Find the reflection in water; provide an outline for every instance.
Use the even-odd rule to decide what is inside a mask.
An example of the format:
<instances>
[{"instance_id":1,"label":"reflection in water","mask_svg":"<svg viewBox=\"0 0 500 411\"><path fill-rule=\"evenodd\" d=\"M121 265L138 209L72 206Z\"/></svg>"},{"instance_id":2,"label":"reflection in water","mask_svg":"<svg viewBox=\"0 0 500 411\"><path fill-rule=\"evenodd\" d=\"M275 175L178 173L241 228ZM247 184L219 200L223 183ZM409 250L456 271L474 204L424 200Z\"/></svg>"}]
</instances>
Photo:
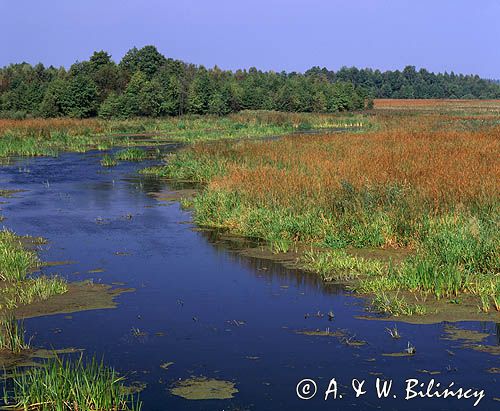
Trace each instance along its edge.
<instances>
[{"instance_id":1,"label":"reflection in water","mask_svg":"<svg viewBox=\"0 0 500 411\"><path fill-rule=\"evenodd\" d=\"M222 230L200 230L201 235L220 253L229 254L232 261L249 268L258 277L264 278L284 283L290 283L299 288L305 286L312 288L327 294L334 294L345 293L345 288L342 284L334 283L326 283L318 276L293 267L297 257L276 255L269 251L264 242L257 239L251 239L228 235ZM262 258L252 256L252 254L262 255Z\"/></svg>"}]
</instances>

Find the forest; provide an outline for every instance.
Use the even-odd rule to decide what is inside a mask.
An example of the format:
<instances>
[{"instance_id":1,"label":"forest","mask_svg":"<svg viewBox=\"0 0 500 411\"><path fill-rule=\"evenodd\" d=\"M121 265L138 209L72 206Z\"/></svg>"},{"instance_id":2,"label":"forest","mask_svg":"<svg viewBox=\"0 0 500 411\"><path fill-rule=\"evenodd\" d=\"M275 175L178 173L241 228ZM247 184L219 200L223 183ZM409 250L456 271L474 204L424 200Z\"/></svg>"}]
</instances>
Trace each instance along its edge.
<instances>
[{"instance_id":1,"label":"forest","mask_svg":"<svg viewBox=\"0 0 500 411\"><path fill-rule=\"evenodd\" d=\"M41 64L33 66L26 63L11 65L0 70L0 116L9 118L42 117L53 117L66 116L80 118L99 116L106 118L113 117L128 118L138 116L152 117L188 114L204 114L223 115L246 109L261 109L291 112L336 112L363 108L370 102L365 91L349 82L331 82L325 78L292 73L263 72L253 68L234 72L222 70L217 67L211 69L164 57L154 46L146 46L140 49L134 48L128 51L118 64L112 61L111 56L105 51L95 52L88 61L76 62L67 71L63 68L45 67Z\"/></svg>"},{"instance_id":2,"label":"forest","mask_svg":"<svg viewBox=\"0 0 500 411\"><path fill-rule=\"evenodd\" d=\"M76 62L68 70L40 64L33 66L27 63L13 64L0 69L0 117L18 119L33 117L65 117L83 118L99 116L105 118L156 117L189 114L203 114L224 115L242 110L274 110L288 112L333 112L371 108L373 98L500 98L500 85L478 77L450 74L434 74L422 69L418 73L412 65L401 71L382 72L369 69L343 68L336 72L314 67L304 73L264 72L254 68L232 72L215 67L210 69L165 57L153 46L146 46L140 49L131 48L117 65L106 51L97 51L86 61Z\"/></svg>"},{"instance_id":3,"label":"forest","mask_svg":"<svg viewBox=\"0 0 500 411\"><path fill-rule=\"evenodd\" d=\"M351 68L344 67L336 72L324 68L314 67L305 73L307 77L325 78L330 82L350 82L356 86L364 89L371 98L416 99L496 99L500 98L500 84L498 80L483 79L476 75L467 75L451 73L432 73L423 68L417 71L415 66L407 66L401 71L397 70L383 72L379 70Z\"/></svg>"}]
</instances>

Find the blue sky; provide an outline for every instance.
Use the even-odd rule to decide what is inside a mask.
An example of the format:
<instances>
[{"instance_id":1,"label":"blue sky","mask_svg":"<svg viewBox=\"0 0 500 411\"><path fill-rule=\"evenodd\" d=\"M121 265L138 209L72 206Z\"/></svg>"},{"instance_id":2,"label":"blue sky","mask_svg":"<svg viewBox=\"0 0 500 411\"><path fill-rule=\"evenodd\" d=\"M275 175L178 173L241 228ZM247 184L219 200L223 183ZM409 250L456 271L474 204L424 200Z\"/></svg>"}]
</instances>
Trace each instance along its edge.
<instances>
[{"instance_id":1,"label":"blue sky","mask_svg":"<svg viewBox=\"0 0 500 411\"><path fill-rule=\"evenodd\" d=\"M84 0L0 0L1 25L0 66L22 61L68 66L75 61L87 59L94 50L107 50L117 62L130 47L153 44L167 56L210 67L217 65L226 69L257 67L264 70L304 71L315 64L336 70L344 65L385 69L401 69L406 65L428 68L432 71L454 71L458 73L475 73L487 78L500 78L500 1L490 0L342 0L253 0L249 1L227 0Z\"/></svg>"}]
</instances>

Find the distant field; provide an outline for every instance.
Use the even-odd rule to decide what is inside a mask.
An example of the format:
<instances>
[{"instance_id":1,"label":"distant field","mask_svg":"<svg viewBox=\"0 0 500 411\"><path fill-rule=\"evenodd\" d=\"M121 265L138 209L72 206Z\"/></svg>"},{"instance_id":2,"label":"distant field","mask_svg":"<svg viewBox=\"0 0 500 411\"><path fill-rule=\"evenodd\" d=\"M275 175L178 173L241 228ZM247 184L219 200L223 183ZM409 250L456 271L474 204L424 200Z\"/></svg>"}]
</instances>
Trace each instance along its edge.
<instances>
[{"instance_id":1,"label":"distant field","mask_svg":"<svg viewBox=\"0 0 500 411\"><path fill-rule=\"evenodd\" d=\"M500 115L500 100L468 100L446 99L374 99L374 108L377 110L396 110L434 112L436 111L448 113L494 115Z\"/></svg>"}]
</instances>

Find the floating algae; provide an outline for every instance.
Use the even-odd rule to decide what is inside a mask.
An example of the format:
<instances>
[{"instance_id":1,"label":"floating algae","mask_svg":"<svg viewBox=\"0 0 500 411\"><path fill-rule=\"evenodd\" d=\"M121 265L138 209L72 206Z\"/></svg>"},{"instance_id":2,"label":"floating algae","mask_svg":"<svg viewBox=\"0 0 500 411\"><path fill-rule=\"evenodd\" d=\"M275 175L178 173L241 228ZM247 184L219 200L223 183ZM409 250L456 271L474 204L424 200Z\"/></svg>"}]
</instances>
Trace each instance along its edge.
<instances>
[{"instance_id":1,"label":"floating algae","mask_svg":"<svg viewBox=\"0 0 500 411\"><path fill-rule=\"evenodd\" d=\"M450 340L460 340L464 341L468 343L477 343L481 342L491 335L487 333L482 333L477 331L464 329L451 325L447 325L444 329L446 335L441 339Z\"/></svg>"},{"instance_id":2,"label":"floating algae","mask_svg":"<svg viewBox=\"0 0 500 411\"><path fill-rule=\"evenodd\" d=\"M160 368L165 369L163 370L167 370L170 366L174 364L174 362L166 362L161 364L160 363Z\"/></svg>"},{"instance_id":3,"label":"floating algae","mask_svg":"<svg viewBox=\"0 0 500 411\"><path fill-rule=\"evenodd\" d=\"M191 400L223 399L228 399L233 398L234 394L238 392L233 382L221 380L211 379L204 377L194 377L176 382L170 390L171 394Z\"/></svg>"},{"instance_id":4,"label":"floating algae","mask_svg":"<svg viewBox=\"0 0 500 411\"><path fill-rule=\"evenodd\" d=\"M337 337L344 337L345 335L343 332L339 331L330 331L329 329L321 330L318 329L314 330L299 330L294 332L297 334L312 336L318 336Z\"/></svg>"},{"instance_id":5,"label":"floating algae","mask_svg":"<svg viewBox=\"0 0 500 411\"><path fill-rule=\"evenodd\" d=\"M413 357L414 355L414 354L406 352L397 352L393 353L382 353L382 356L393 357Z\"/></svg>"},{"instance_id":6,"label":"floating algae","mask_svg":"<svg viewBox=\"0 0 500 411\"><path fill-rule=\"evenodd\" d=\"M487 353L493 355L500 355L500 346L496 345L487 345L481 344L484 340L490 336L490 334L476 331L459 328L454 326L447 325L444 330L446 335L441 339L457 341L462 341L462 347L475 350L481 352Z\"/></svg>"},{"instance_id":7,"label":"floating algae","mask_svg":"<svg viewBox=\"0 0 500 411\"><path fill-rule=\"evenodd\" d=\"M40 363L35 360L40 359L47 359L56 357L63 354L67 354L80 352L83 350L72 348L53 350L41 349L25 349L18 353L14 353L8 350L0 350L0 368L4 370L4 371L21 367L40 366Z\"/></svg>"},{"instance_id":8,"label":"floating algae","mask_svg":"<svg viewBox=\"0 0 500 411\"><path fill-rule=\"evenodd\" d=\"M112 288L108 285L87 283L68 283L68 290L66 293L52 296L48 300L35 302L25 306L20 306L14 310L16 317L20 319L27 318L58 314L68 314L81 311L114 308L117 306L116 297L123 293L135 291L131 288Z\"/></svg>"}]
</instances>

